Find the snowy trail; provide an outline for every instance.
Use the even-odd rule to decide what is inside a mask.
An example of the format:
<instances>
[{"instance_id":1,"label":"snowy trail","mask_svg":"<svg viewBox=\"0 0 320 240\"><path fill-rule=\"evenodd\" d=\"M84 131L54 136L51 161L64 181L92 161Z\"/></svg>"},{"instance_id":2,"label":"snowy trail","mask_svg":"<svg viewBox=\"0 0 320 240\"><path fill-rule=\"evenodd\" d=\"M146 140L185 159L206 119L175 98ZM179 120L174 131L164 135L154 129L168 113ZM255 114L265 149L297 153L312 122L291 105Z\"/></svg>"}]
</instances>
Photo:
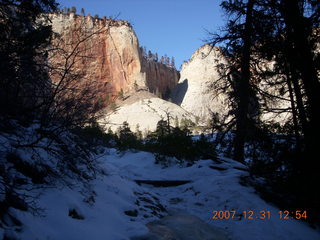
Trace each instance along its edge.
<instances>
[{"instance_id":1,"label":"snowy trail","mask_svg":"<svg viewBox=\"0 0 320 240\"><path fill-rule=\"evenodd\" d=\"M44 209L41 217L13 209L12 213L24 224L16 232L9 229L0 229L0 240L4 234L10 235L10 231L16 239L30 240L39 239L62 240L132 240L136 239L163 240L167 238L156 237L157 233L162 234L166 232L169 238L170 234L181 240L194 240L225 239L224 235L233 240L320 240L320 233L301 221L295 220L280 220L278 214L279 209L262 200L251 187L245 187L239 184L239 176L248 174L243 165L228 159L222 159L222 163L218 164L210 160L202 160L189 167L182 168L176 165L166 168L154 164L155 159L151 153L142 152L118 154L115 149L106 149L106 153L99 160L101 167L106 174L101 174L85 188L76 181L71 187L60 186L56 188L40 189L41 195L38 201L38 206ZM155 187L151 185L138 185L134 180L138 179L145 180L188 180L192 182L174 187ZM262 210L271 212L271 218L263 220L259 219L244 219L242 212L251 210L257 212ZM238 211L234 219L212 219L213 215L212 211L225 211L230 210ZM70 212L75 212L80 215L81 219L70 216Z\"/></svg>"},{"instance_id":2,"label":"snowy trail","mask_svg":"<svg viewBox=\"0 0 320 240\"><path fill-rule=\"evenodd\" d=\"M152 155L147 153L140 152L133 154L127 154L118 158L112 158L108 162L118 167L120 174L131 180L135 179L158 180L190 180L193 182L175 187L155 187L148 185L143 186L146 192L154 194L159 198L166 209L173 210L177 210L186 214L199 217L201 220L220 229L227 234L230 239L259 239L263 240L272 239L320 239L320 234L299 220L284 220L279 218L278 209L260 198L252 187L245 187L239 184L239 176L248 174L244 165L229 159L222 159L223 163L219 164L209 160L204 160L200 161L191 167L183 168L176 166L165 168L154 164L154 160ZM270 219L244 219L241 215L243 211L254 211L254 213L260 213L260 211L270 211L271 215ZM233 210L238 212L235 219L212 219L214 210L219 211ZM212 167L218 167L214 170ZM218 169L227 169L225 170L216 170Z\"/></svg>"}]
</instances>

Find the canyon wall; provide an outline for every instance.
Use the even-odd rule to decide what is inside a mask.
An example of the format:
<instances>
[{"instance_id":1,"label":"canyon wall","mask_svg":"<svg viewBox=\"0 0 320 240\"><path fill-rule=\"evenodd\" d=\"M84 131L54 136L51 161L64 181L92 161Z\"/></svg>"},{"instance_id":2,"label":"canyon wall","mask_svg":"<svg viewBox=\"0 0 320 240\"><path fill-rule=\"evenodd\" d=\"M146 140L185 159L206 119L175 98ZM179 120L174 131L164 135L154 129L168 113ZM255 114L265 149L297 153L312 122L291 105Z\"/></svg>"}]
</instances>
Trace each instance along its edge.
<instances>
[{"instance_id":1,"label":"canyon wall","mask_svg":"<svg viewBox=\"0 0 320 240\"><path fill-rule=\"evenodd\" d=\"M181 76L177 86L173 89L171 99L177 104L188 111L199 117L205 121L210 119L210 112L218 113L221 115L226 115L228 111L226 104L226 100L227 96L223 93L219 93L214 90L214 86L219 83L219 74L217 70L217 65L226 63L225 59L218 48L213 48L209 45L205 45L194 52L190 60L184 63L180 72Z\"/></svg>"},{"instance_id":2,"label":"canyon wall","mask_svg":"<svg viewBox=\"0 0 320 240\"><path fill-rule=\"evenodd\" d=\"M163 95L167 89L172 89L176 84L179 78L179 73L178 71L158 62L149 62L141 56L138 39L132 27L127 21L115 20L105 18L101 19L88 16L84 17L71 13L69 14L54 14L50 15L53 31L60 35L58 45L71 53L73 49L78 48L75 52L78 58L75 62L73 67L84 72L84 78L89 79L94 79L100 82L105 92L115 98L120 92L127 92L134 91L138 89L147 89L154 92L158 91ZM66 61L60 58L63 56L53 56L51 61Z\"/></svg>"},{"instance_id":3,"label":"canyon wall","mask_svg":"<svg viewBox=\"0 0 320 240\"><path fill-rule=\"evenodd\" d=\"M194 52L189 61L184 63L180 74L181 76L177 85L173 90L171 97L175 103L181 106L181 107L197 116L204 121L208 121L211 117L211 113L218 113L223 120L226 117L230 109L227 92L230 91L230 88L224 88L224 82L225 82L219 73L219 67L217 66L227 65L228 61L223 55L220 49L216 47L212 47L208 45L204 45ZM259 104L265 108L260 115L260 119L264 122L275 122L283 124L290 119L291 114L285 111L271 112L267 110L272 109L286 109L290 108L290 103L288 93L284 94L281 94L281 90L282 86L271 86L264 80L260 81L258 86L261 91L270 96L282 96L275 99L269 99L259 93L258 94ZM260 69L274 69L274 62L271 62L260 60ZM268 81L276 82L284 76L275 76L275 77L268 79Z\"/></svg>"},{"instance_id":4,"label":"canyon wall","mask_svg":"<svg viewBox=\"0 0 320 240\"><path fill-rule=\"evenodd\" d=\"M142 60L142 72L146 72L147 86L149 90L149 91L158 95L161 94L164 96L168 96L169 92L176 86L179 80L180 75L178 71L175 69L164 64L160 64L159 62L151 61L150 61L143 57Z\"/></svg>"}]
</instances>

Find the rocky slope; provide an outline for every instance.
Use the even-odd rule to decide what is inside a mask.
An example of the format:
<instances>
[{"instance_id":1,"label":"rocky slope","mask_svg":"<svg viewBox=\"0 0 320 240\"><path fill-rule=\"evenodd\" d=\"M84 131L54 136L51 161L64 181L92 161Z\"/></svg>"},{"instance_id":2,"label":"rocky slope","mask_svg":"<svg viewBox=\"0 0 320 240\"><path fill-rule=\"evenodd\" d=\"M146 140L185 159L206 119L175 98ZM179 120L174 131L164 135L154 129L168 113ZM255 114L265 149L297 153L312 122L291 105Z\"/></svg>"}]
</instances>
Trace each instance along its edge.
<instances>
[{"instance_id":1,"label":"rocky slope","mask_svg":"<svg viewBox=\"0 0 320 240\"><path fill-rule=\"evenodd\" d=\"M132 131L137 131L137 125L144 135L149 131L155 131L158 121L162 120L167 120L167 114L171 115L170 116L170 122L172 126L175 126L175 122L177 121L180 123L182 119L187 119L196 122L196 117L182 108L175 104L157 97L149 92L144 91L140 91L130 96L120 103L115 108L111 110L107 110L105 115L99 120L100 125L104 127L106 130L110 128L113 132L121 126L124 121L128 122L129 126Z\"/></svg>"},{"instance_id":2,"label":"rocky slope","mask_svg":"<svg viewBox=\"0 0 320 240\"><path fill-rule=\"evenodd\" d=\"M158 62L154 62L150 63L141 56L138 39L131 25L126 21L115 20L103 18L104 19L93 18L89 16L84 17L72 13L68 14L53 14L51 17L53 31L60 34L63 40L60 44L61 47L70 50L75 46L77 42L82 41L79 50L78 56L86 56L75 63L76 69L85 69L85 78L98 80L105 87L107 92L115 96L121 91L125 92L139 88L144 88L152 91L156 90L164 94L167 88L171 89L175 86L179 78L179 72ZM54 56L52 61L60 61L59 56Z\"/></svg>"}]
</instances>

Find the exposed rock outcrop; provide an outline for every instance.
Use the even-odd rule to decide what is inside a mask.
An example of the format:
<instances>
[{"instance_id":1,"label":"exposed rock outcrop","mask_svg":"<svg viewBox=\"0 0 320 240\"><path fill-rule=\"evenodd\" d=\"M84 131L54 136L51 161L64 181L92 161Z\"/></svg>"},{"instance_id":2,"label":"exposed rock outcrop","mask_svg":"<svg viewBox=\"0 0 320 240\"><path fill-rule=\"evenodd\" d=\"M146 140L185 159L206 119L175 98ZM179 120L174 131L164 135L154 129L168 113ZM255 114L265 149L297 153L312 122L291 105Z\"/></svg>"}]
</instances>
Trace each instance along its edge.
<instances>
[{"instance_id":1,"label":"exposed rock outcrop","mask_svg":"<svg viewBox=\"0 0 320 240\"><path fill-rule=\"evenodd\" d=\"M149 89L153 91L157 90L164 95L166 89L170 89L174 87L178 80L179 72L158 62L148 62L141 56L138 39L131 25L126 21L93 18L89 16L84 17L71 13L69 14L52 14L51 17L53 31L59 33L64 41L63 48L70 48L71 45L85 39L81 44L81 55L86 57L81 60L76 62L76 68L81 69L86 69L84 78L99 80L104 86L109 94L116 96L121 91L127 92L139 88Z\"/></svg>"},{"instance_id":2,"label":"exposed rock outcrop","mask_svg":"<svg viewBox=\"0 0 320 240\"><path fill-rule=\"evenodd\" d=\"M158 63L160 62L150 61L143 57L142 60L142 72L146 72L147 86L149 90L149 91L156 94L160 93L163 95L169 95L170 91L177 85L180 75L178 71L175 69L164 64Z\"/></svg>"},{"instance_id":3,"label":"exposed rock outcrop","mask_svg":"<svg viewBox=\"0 0 320 240\"><path fill-rule=\"evenodd\" d=\"M193 54L190 60L182 65L181 75L178 84L172 92L172 100L186 110L194 114L204 120L208 119L210 116L210 111L224 115L227 113L228 109L226 107L225 103L227 95L219 94L213 90L213 85L216 84L220 77L217 68L218 64L225 64L226 60L222 55L219 48L213 48L208 45L204 45Z\"/></svg>"},{"instance_id":4,"label":"exposed rock outcrop","mask_svg":"<svg viewBox=\"0 0 320 240\"><path fill-rule=\"evenodd\" d=\"M227 115L229 110L228 97L225 92L217 91L217 89L221 89L222 84L221 77L219 73L219 65L228 64L227 60L222 54L221 50L216 47L212 47L208 45L204 45L195 52L189 61L183 64L180 74L181 74L178 84L172 91L172 98L174 102L189 112L191 112L205 121L211 118L211 112L215 113L219 113L222 118ZM288 93L283 94L283 86L276 85L271 87L265 80L263 80L258 82L260 91L258 94L259 101L266 111L261 111L260 119L264 122L275 122L283 124L291 117L290 113L285 111L280 110L290 108L290 103ZM260 69L274 69L274 63L266 61L260 60ZM284 76L275 76L274 79L269 79L268 81L276 82ZM276 98L267 98L266 95L274 96L281 96ZM279 111L270 112L269 109L279 109ZM252 72L253 76L258 73ZM265 95L261 95L263 91Z\"/></svg>"}]
</instances>

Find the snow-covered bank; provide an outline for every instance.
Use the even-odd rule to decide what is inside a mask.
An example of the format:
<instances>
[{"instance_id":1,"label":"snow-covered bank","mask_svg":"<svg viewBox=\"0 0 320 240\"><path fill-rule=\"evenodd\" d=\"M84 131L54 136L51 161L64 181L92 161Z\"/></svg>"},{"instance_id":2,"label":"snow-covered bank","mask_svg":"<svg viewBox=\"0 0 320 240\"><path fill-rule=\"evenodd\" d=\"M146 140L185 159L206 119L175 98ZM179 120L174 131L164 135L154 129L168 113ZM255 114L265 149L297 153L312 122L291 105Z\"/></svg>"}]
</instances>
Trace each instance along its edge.
<instances>
[{"instance_id":1,"label":"snow-covered bank","mask_svg":"<svg viewBox=\"0 0 320 240\"><path fill-rule=\"evenodd\" d=\"M14 211L16 216L23 224L21 231L14 234L21 239L50 239L54 240L63 239L91 239L98 240L102 239L115 240L127 239L147 235L149 231L146 224L160 219L159 217L178 212L182 212L189 216L192 215L219 229L231 239L253 239L297 239L320 239L320 233L299 220L283 220L279 218L278 209L262 200L255 192L253 188L243 186L239 184L239 176L248 174L243 165L229 159L221 159L221 163L205 160L198 161L194 166L182 168L176 165L166 168L154 164L154 158L152 154L143 152L119 154L113 149L106 149L106 154L99 159L100 164L107 175L99 175L97 179L91 182L86 190L77 185L52 189L46 189L39 199L39 206L44 208L43 217L36 217L27 212ZM162 180L191 180L191 183L173 187L159 188L148 185L139 186L134 181L139 179ZM271 218L263 220L259 219L246 219L239 213L252 210L256 212L263 210L271 212ZM214 210L220 211L231 210L237 211L236 219L221 220L217 219L212 219ZM4 230L0 228L0 239L5 231L12 231L10 229ZM69 212L76 211L78 218ZM196 229L196 219L193 225Z\"/></svg>"}]
</instances>

